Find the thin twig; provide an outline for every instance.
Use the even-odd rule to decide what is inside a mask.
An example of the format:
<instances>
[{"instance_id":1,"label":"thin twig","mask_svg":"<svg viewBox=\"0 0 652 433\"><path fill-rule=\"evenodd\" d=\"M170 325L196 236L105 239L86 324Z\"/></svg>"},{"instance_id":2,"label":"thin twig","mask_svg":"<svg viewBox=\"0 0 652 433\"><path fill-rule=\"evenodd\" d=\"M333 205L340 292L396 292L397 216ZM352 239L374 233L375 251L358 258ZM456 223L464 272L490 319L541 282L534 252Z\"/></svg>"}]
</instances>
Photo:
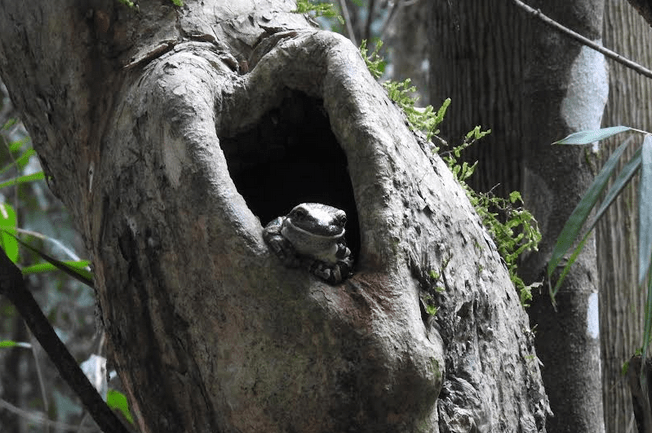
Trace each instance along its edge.
<instances>
[{"instance_id":1,"label":"thin twig","mask_svg":"<svg viewBox=\"0 0 652 433\"><path fill-rule=\"evenodd\" d=\"M40 361L37 354L37 345L32 344L31 351L35 364L35 368L39 385L43 407L43 413L49 413L49 402L42 370ZM45 433L50 433L50 426L45 423Z\"/></svg>"},{"instance_id":2,"label":"thin twig","mask_svg":"<svg viewBox=\"0 0 652 433\"><path fill-rule=\"evenodd\" d=\"M25 410L13 405L6 400L0 399L0 408L12 413L26 420L30 423L48 426L61 430L75 432L79 431L79 427L74 425L50 420L47 417L45 412L33 411ZM94 432L98 430L95 428L90 428L86 427L81 432Z\"/></svg>"},{"instance_id":3,"label":"thin twig","mask_svg":"<svg viewBox=\"0 0 652 433\"><path fill-rule=\"evenodd\" d=\"M368 41L370 41L371 35L371 25L373 18L375 6L375 0L369 0L368 9L368 14L364 30L364 38Z\"/></svg>"},{"instance_id":4,"label":"thin twig","mask_svg":"<svg viewBox=\"0 0 652 433\"><path fill-rule=\"evenodd\" d=\"M358 47L358 45L352 24L351 22L350 15L348 8L346 4L346 0L339 0L339 4L345 24L347 33L349 38L354 45Z\"/></svg>"},{"instance_id":5,"label":"thin twig","mask_svg":"<svg viewBox=\"0 0 652 433\"><path fill-rule=\"evenodd\" d=\"M608 49L571 30L555 21L543 14L540 10L532 8L526 4L519 0L513 0L515 4L523 9L529 14L539 19L548 25L580 42L580 43L601 53L607 57L633 70L638 73L652 79L652 71L644 67L639 64L628 59L615 52Z\"/></svg>"},{"instance_id":6,"label":"thin twig","mask_svg":"<svg viewBox=\"0 0 652 433\"><path fill-rule=\"evenodd\" d=\"M381 29L379 33L379 39L384 41L384 35L386 31L393 19L396 15L396 13L402 5L398 0L396 0L393 4L391 9L381 26Z\"/></svg>"}]
</instances>

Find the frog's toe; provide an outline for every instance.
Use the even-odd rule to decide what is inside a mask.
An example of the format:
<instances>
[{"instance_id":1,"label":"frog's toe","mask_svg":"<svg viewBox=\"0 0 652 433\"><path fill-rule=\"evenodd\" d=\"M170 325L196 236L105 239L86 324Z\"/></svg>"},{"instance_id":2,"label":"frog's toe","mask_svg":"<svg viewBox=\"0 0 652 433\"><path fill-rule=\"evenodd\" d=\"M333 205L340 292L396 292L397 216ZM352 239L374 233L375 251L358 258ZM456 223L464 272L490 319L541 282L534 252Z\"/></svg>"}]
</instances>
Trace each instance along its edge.
<instances>
[{"instance_id":1,"label":"frog's toe","mask_svg":"<svg viewBox=\"0 0 652 433\"><path fill-rule=\"evenodd\" d=\"M328 283L332 284L336 284L342 281L342 276L340 271L337 266L334 267L323 262L315 261L310 267L310 271L315 275Z\"/></svg>"}]
</instances>

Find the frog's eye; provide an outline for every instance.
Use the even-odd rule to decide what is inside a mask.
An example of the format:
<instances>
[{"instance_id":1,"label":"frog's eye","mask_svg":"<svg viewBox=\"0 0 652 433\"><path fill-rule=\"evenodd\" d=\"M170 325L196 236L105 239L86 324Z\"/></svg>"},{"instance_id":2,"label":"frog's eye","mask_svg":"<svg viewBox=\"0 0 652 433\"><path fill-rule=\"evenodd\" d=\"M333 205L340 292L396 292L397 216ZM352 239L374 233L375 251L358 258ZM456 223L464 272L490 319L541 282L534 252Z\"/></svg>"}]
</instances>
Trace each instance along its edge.
<instances>
[{"instance_id":1,"label":"frog's eye","mask_svg":"<svg viewBox=\"0 0 652 433\"><path fill-rule=\"evenodd\" d=\"M304 219L307 215L307 211L305 209L301 208L295 208L292 212L292 218L295 219L300 220Z\"/></svg>"},{"instance_id":2,"label":"frog's eye","mask_svg":"<svg viewBox=\"0 0 652 433\"><path fill-rule=\"evenodd\" d=\"M343 213L338 215L337 215L336 219L338 225L344 227L346 224L347 219L345 214Z\"/></svg>"}]
</instances>

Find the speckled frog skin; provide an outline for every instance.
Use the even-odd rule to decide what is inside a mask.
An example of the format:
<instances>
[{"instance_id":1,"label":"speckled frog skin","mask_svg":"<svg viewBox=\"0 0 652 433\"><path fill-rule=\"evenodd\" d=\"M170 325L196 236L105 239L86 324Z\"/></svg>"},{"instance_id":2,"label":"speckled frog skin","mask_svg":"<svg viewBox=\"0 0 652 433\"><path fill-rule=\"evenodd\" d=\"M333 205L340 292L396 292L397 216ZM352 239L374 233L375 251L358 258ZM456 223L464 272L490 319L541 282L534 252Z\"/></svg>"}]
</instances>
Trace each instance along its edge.
<instances>
[{"instance_id":1,"label":"speckled frog skin","mask_svg":"<svg viewBox=\"0 0 652 433\"><path fill-rule=\"evenodd\" d=\"M263 229L263 239L287 267L305 267L312 273L330 284L336 284L341 282L350 275L352 266L351 252L346 245L345 236L346 213L342 210L327 205L316 203L302 203L293 208L288 215L276 218Z\"/></svg>"}]
</instances>

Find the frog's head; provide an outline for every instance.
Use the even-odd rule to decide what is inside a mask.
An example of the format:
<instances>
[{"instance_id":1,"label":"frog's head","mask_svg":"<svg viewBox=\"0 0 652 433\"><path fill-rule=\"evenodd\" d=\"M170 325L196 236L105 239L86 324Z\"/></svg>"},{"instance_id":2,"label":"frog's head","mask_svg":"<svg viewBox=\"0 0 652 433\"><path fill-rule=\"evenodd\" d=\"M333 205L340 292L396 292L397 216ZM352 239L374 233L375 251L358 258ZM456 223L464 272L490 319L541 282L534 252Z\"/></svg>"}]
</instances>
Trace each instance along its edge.
<instances>
[{"instance_id":1,"label":"frog's head","mask_svg":"<svg viewBox=\"0 0 652 433\"><path fill-rule=\"evenodd\" d=\"M346 214L344 211L331 206L317 203L302 203L293 208L286 218L286 225L294 230L302 231L314 237L339 238L345 234Z\"/></svg>"},{"instance_id":2,"label":"frog's head","mask_svg":"<svg viewBox=\"0 0 652 433\"><path fill-rule=\"evenodd\" d=\"M281 234L290 241L299 253L312 256L327 261L333 261L335 246L345 233L346 215L344 211L331 206L317 203L302 203L293 208L291 212L285 217L281 230Z\"/></svg>"}]
</instances>

